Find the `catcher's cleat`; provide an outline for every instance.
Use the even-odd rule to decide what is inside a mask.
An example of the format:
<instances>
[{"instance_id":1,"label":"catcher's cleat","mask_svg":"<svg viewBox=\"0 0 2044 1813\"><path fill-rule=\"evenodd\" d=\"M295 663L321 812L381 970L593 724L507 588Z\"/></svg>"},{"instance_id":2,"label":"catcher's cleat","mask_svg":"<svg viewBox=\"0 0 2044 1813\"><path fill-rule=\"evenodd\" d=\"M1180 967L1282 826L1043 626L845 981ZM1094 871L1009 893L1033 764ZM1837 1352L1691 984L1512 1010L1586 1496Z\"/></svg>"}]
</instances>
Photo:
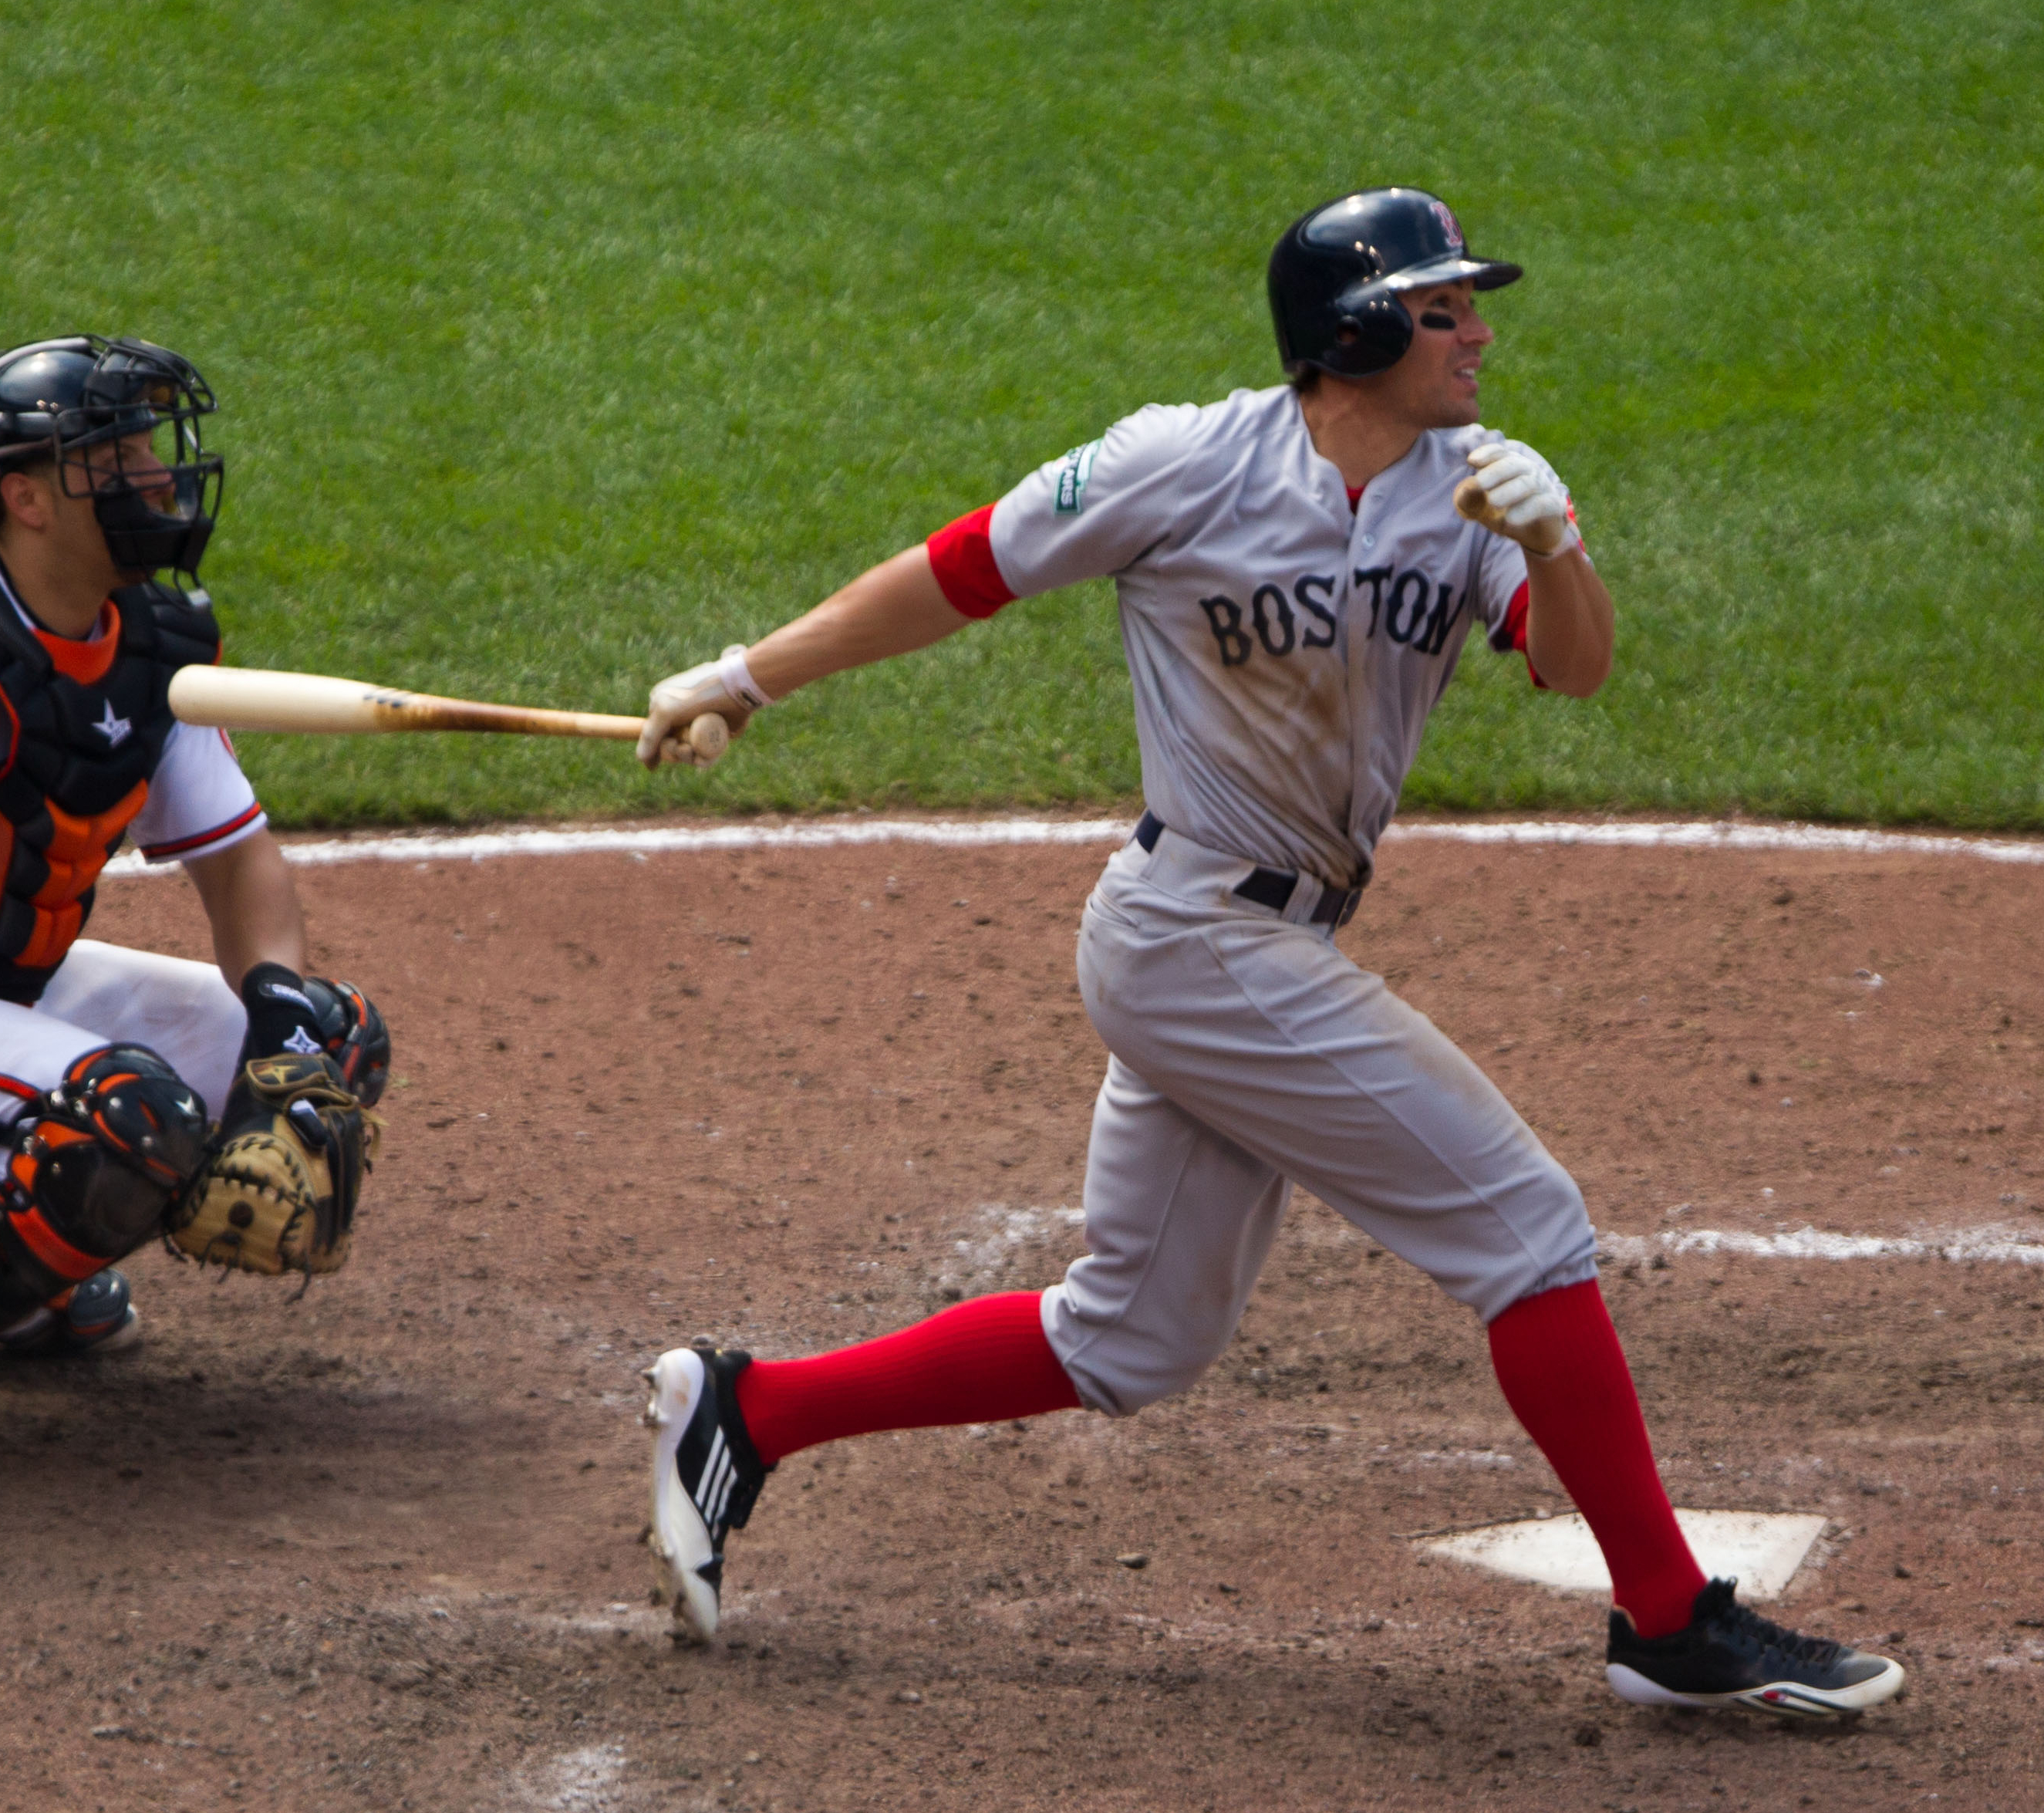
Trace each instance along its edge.
<instances>
[{"instance_id":1,"label":"catcher's cleat","mask_svg":"<svg viewBox=\"0 0 2044 1813\"><path fill-rule=\"evenodd\" d=\"M94 1274L48 1306L40 1307L0 1333L0 1353L17 1356L33 1353L52 1356L117 1352L140 1341L139 1315L131 1305L129 1288L124 1274L110 1266Z\"/></svg>"},{"instance_id":2,"label":"catcher's cleat","mask_svg":"<svg viewBox=\"0 0 2044 1813\"><path fill-rule=\"evenodd\" d=\"M1785 1629L1735 1601L1735 1580L1712 1580L1697 1594L1689 1626L1668 1636L1648 1640L1636 1634L1629 1616L1615 1607L1610 1615L1607 1676L1619 1697L1635 1704L1700 1707L1742 1705L1790 1717L1824 1718L1861 1711L1894 1697L1904 1686L1905 1673L1896 1661Z\"/></svg>"},{"instance_id":3,"label":"catcher's cleat","mask_svg":"<svg viewBox=\"0 0 2044 1813\"><path fill-rule=\"evenodd\" d=\"M663 1353L646 1376L652 1389L644 1420L654 1431L651 1529L647 1539L655 1561L659 1599L670 1604L678 1631L699 1642L709 1642L718 1626L724 1545L728 1530L745 1526L769 1470L759 1461L736 1401L736 1381L751 1360L744 1352L677 1348Z\"/></svg>"}]
</instances>

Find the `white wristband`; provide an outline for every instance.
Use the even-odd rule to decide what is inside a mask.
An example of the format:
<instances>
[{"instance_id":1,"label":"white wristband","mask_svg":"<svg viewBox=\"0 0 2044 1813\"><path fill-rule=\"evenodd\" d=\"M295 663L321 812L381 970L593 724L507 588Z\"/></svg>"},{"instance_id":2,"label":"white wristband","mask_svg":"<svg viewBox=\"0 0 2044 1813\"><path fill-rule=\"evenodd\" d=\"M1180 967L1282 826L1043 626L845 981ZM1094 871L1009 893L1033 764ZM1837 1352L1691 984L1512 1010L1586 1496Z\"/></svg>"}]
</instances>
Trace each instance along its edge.
<instances>
[{"instance_id":1,"label":"white wristband","mask_svg":"<svg viewBox=\"0 0 2044 1813\"><path fill-rule=\"evenodd\" d=\"M745 646L740 645L726 649L717 663L717 677L728 695L750 711L758 711L773 702L753 679L747 665Z\"/></svg>"}]
</instances>

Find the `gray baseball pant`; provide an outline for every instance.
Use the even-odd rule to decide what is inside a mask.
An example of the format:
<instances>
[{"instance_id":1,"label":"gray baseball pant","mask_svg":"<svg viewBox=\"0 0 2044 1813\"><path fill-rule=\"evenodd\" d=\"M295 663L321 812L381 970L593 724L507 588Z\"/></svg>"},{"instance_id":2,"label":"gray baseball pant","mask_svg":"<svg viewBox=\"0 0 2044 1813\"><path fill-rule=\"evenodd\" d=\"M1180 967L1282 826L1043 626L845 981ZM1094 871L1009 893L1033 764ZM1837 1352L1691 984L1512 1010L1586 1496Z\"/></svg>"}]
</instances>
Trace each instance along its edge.
<instances>
[{"instance_id":1,"label":"gray baseball pant","mask_svg":"<svg viewBox=\"0 0 2044 1813\"><path fill-rule=\"evenodd\" d=\"M1082 998L1112 1057L1095 1107L1083 1197L1089 1250L1042 1299L1045 1334L1087 1405L1119 1416L1189 1386L1229 1343L1297 1183L1490 1321L1520 1298L1595 1276L1595 1238L1579 1188L1477 1067L1422 1014L1335 948L1331 930L1310 923L1320 884L1303 876L1281 914L1232 894L1251 865L1207 850L1166 830L1150 853L1132 841L1112 857L1084 913L1078 950Z\"/></svg>"}]
</instances>

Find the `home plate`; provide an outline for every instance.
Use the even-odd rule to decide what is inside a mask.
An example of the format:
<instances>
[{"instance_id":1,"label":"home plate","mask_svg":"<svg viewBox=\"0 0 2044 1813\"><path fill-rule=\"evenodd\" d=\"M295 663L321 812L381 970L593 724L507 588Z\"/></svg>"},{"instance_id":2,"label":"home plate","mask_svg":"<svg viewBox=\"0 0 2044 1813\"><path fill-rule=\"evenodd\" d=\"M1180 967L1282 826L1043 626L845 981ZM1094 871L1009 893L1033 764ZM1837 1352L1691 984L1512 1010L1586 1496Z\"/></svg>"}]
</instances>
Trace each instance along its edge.
<instances>
[{"instance_id":1,"label":"home plate","mask_svg":"<svg viewBox=\"0 0 2044 1813\"><path fill-rule=\"evenodd\" d=\"M1706 1576L1739 1579L1742 1599L1769 1601L1782 1594L1827 1522L1818 1515L1677 1510L1677 1519ZM1507 1576L1561 1590L1608 1594L1611 1578L1594 1538L1580 1514L1562 1516L1499 1525L1427 1541L1427 1550Z\"/></svg>"}]
</instances>

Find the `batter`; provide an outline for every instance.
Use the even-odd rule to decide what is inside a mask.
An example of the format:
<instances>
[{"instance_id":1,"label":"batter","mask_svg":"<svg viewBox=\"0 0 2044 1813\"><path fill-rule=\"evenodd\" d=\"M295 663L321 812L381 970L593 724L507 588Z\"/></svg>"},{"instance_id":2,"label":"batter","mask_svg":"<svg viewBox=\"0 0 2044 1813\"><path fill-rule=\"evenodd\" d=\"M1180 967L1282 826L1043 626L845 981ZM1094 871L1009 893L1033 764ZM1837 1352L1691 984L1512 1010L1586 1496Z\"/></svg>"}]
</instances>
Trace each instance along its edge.
<instances>
[{"instance_id":1,"label":"batter","mask_svg":"<svg viewBox=\"0 0 2044 1813\"><path fill-rule=\"evenodd\" d=\"M654 1545L682 1626L703 1638L715 1631L726 1531L745 1523L768 1470L801 1447L862 1432L1018 1417L1079 1407L1123 1416L1190 1385L1228 1345L1296 1184L1303 1185L1477 1314L1506 1398L1594 1530L1614 1578L1608 1676L1624 1698L1648 1703L1744 1703L1814 1716L1865 1708L1900 1691L1899 1666L1766 1622L1698 1569L1662 1488L1628 1371L1596 1282L1594 1234L1578 1187L1483 1073L1429 1022L1337 948L1433 709L1471 635L1525 657L1535 683L1576 697L1597 691L1612 659L1612 602L1582 545L1567 491L1537 452L1478 424L1478 371L1492 336L1475 297L1519 279L1519 267L1472 256L1447 204L1415 189L1355 193L1311 210L1286 230L1269 261L1269 292L1288 384L1201 406L1146 407L851 584L793 624L655 687L641 760L687 760L686 725L713 710L740 729L750 713L827 674L927 645L1018 599L1112 575L1135 698L1147 811L1089 899L1078 938L1080 989L1110 1058L1093 1116L1084 1194L1088 1252L1048 1291L982 1297L886 1338L809 1360L755 1362L738 1351L674 1349L654 1367ZM1453 500L1473 477L1472 519Z\"/></svg>"}]
</instances>

